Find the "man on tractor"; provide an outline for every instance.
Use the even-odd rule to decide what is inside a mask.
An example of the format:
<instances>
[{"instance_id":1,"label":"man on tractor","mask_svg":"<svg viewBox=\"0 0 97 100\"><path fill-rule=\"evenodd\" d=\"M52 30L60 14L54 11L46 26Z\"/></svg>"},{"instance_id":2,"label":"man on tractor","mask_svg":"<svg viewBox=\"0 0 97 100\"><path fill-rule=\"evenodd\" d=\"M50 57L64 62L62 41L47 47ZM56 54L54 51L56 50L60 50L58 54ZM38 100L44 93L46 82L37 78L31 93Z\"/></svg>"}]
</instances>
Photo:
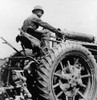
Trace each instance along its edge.
<instances>
[{"instance_id":1,"label":"man on tractor","mask_svg":"<svg viewBox=\"0 0 97 100\"><path fill-rule=\"evenodd\" d=\"M25 32L26 32L35 37L41 41L41 39L42 39L44 34L41 34L43 33L37 30L39 26L44 27L42 28L47 29L55 33L56 33L56 35L61 37L61 32L60 31L49 24L45 22L42 21L41 18L44 13L43 7L39 5L37 5L37 7L36 5L32 11L32 15L28 17L28 18L24 20L23 26L20 28ZM17 35L16 41L18 42L20 39L19 35L18 37Z\"/></svg>"}]
</instances>

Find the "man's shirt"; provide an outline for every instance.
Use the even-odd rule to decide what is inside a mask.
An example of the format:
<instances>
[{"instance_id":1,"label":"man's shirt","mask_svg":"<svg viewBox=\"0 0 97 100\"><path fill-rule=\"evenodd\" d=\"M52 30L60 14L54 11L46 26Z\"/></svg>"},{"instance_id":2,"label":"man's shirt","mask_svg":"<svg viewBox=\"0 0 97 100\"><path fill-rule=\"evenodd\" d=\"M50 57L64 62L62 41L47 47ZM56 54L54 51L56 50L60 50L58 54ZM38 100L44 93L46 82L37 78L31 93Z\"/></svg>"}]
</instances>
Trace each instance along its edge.
<instances>
[{"instance_id":1,"label":"man's shirt","mask_svg":"<svg viewBox=\"0 0 97 100\"><path fill-rule=\"evenodd\" d=\"M23 31L26 32L28 28L33 28L31 29L36 30L39 26L39 24L35 23L34 20L36 19L40 20L37 15L33 14L27 18L24 22L22 28Z\"/></svg>"},{"instance_id":2,"label":"man's shirt","mask_svg":"<svg viewBox=\"0 0 97 100\"><path fill-rule=\"evenodd\" d=\"M38 29L39 26L43 26L42 27L51 31L55 33L59 32L58 31L58 30L47 23L42 21L36 14L33 14L27 18L24 22L22 28L23 31L26 32L28 28L32 28L34 30Z\"/></svg>"}]
</instances>

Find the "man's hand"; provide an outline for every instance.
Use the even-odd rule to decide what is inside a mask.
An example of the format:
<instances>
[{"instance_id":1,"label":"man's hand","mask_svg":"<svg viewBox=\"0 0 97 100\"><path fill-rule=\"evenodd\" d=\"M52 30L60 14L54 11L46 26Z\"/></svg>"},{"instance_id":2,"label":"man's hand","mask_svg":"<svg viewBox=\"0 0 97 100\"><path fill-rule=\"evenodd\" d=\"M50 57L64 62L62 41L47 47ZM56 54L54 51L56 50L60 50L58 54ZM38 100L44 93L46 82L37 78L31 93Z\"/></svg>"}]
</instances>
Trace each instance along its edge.
<instances>
[{"instance_id":1,"label":"man's hand","mask_svg":"<svg viewBox=\"0 0 97 100\"><path fill-rule=\"evenodd\" d=\"M56 32L56 37L60 39L63 39L63 33L62 32L58 30L57 34Z\"/></svg>"}]
</instances>

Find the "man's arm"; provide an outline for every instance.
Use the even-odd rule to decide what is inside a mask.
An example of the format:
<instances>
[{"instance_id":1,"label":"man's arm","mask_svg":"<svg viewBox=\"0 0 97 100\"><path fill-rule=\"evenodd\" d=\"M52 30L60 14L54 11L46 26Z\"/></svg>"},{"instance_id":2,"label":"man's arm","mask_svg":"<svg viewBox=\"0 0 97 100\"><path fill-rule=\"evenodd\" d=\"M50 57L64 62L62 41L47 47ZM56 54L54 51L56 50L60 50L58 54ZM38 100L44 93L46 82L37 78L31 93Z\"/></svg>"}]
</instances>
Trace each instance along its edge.
<instances>
[{"instance_id":1,"label":"man's arm","mask_svg":"<svg viewBox=\"0 0 97 100\"><path fill-rule=\"evenodd\" d=\"M55 33L59 33L59 31L55 28L49 24L45 22L44 23L41 19L35 18L34 17L33 22L34 22L38 24L43 27L43 28L48 29L53 32Z\"/></svg>"}]
</instances>

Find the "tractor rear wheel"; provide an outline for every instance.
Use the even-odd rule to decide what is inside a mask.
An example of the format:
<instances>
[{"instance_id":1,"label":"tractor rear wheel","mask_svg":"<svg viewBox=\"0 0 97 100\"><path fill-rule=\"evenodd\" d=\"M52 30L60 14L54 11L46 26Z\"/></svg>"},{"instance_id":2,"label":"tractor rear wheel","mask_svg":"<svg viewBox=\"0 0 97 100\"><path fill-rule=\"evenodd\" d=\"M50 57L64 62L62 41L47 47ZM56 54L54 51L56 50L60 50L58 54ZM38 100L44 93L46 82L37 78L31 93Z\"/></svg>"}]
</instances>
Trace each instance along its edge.
<instances>
[{"instance_id":1,"label":"tractor rear wheel","mask_svg":"<svg viewBox=\"0 0 97 100\"><path fill-rule=\"evenodd\" d=\"M81 45L75 43L71 43L67 42L66 43L57 45L56 47L50 50L48 55L46 56L41 60L42 62L41 67L40 65L38 71L37 69L38 77L38 87L39 91L38 92L40 96L40 98L39 100L43 99L41 100L95 100L94 97L95 99L96 83L97 85L96 80L97 76L96 74L97 72L96 67L97 65L95 60L94 57L89 50Z\"/></svg>"}]
</instances>

